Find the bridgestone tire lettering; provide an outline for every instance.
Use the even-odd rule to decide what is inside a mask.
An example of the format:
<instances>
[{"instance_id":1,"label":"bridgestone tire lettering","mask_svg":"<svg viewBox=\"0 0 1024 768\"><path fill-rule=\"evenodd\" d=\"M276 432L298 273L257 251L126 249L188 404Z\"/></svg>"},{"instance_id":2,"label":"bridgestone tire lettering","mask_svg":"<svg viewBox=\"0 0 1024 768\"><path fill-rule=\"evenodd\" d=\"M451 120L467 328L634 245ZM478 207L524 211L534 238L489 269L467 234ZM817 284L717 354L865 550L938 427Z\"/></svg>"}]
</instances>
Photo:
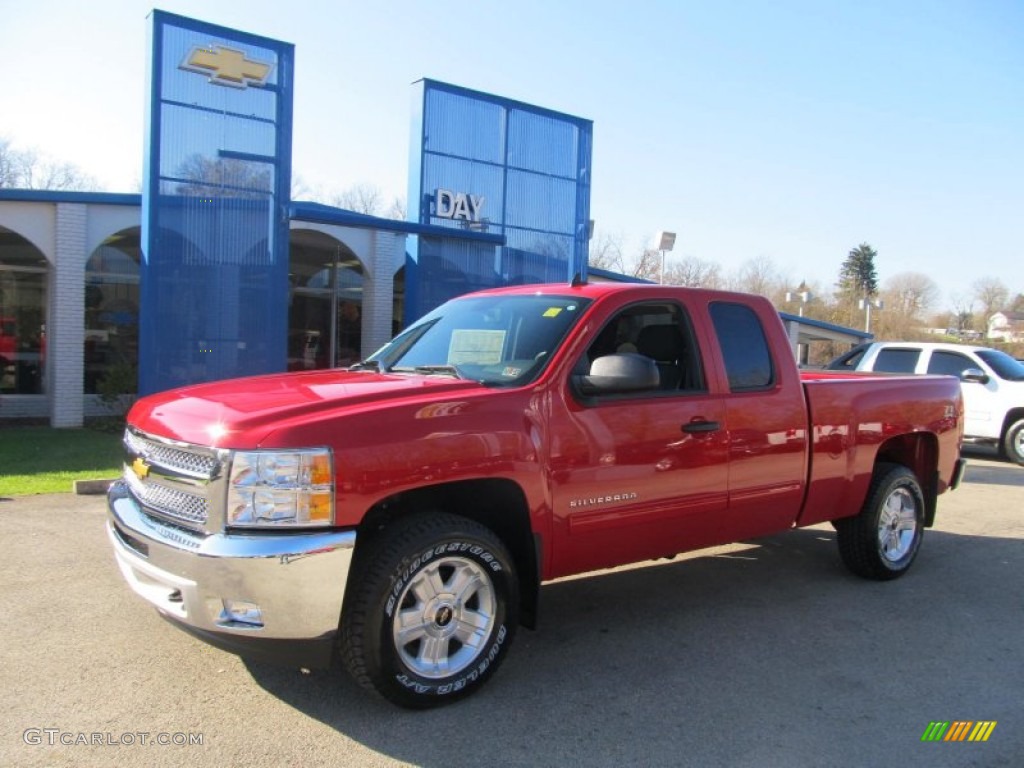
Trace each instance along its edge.
<instances>
[{"instance_id":1,"label":"bridgestone tire lettering","mask_svg":"<svg viewBox=\"0 0 1024 768\"><path fill-rule=\"evenodd\" d=\"M356 680L399 706L423 708L449 703L473 692L495 673L513 640L518 621L519 595L514 563L499 537L486 527L468 519L445 513L420 513L399 521L384 530L365 552L357 552L339 635L341 658Z\"/></svg>"}]
</instances>

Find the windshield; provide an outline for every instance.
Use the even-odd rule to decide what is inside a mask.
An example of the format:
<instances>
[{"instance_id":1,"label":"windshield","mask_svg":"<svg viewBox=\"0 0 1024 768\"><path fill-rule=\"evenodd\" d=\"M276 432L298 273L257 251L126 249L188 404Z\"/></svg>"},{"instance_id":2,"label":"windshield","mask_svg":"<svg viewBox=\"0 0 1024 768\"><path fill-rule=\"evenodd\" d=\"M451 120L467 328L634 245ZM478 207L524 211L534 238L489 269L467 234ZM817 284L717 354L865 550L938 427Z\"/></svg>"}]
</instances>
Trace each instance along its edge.
<instances>
[{"instance_id":1,"label":"windshield","mask_svg":"<svg viewBox=\"0 0 1024 768\"><path fill-rule=\"evenodd\" d=\"M1002 351L989 349L977 351L978 356L993 369L997 376L1003 379L1011 381L1024 381L1024 365Z\"/></svg>"},{"instance_id":2,"label":"windshield","mask_svg":"<svg viewBox=\"0 0 1024 768\"><path fill-rule=\"evenodd\" d=\"M543 295L510 295L505 296L467 297L453 300L432 311L369 358L364 365L391 372L451 375L491 385L521 385L533 380L541 371L589 301L581 298Z\"/></svg>"}]
</instances>

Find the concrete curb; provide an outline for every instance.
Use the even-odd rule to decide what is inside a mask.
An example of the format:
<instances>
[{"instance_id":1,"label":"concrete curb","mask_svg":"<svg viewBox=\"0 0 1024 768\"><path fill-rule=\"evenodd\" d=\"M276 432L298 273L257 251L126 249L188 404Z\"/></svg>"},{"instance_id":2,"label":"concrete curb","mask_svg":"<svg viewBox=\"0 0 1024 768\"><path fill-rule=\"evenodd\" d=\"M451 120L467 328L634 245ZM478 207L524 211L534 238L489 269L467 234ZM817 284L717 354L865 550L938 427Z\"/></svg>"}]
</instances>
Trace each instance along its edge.
<instances>
[{"instance_id":1,"label":"concrete curb","mask_svg":"<svg viewBox=\"0 0 1024 768\"><path fill-rule=\"evenodd\" d=\"M106 494L109 487L116 480L112 479L89 479L85 480L78 480L74 481L74 493L77 495L97 495Z\"/></svg>"}]
</instances>

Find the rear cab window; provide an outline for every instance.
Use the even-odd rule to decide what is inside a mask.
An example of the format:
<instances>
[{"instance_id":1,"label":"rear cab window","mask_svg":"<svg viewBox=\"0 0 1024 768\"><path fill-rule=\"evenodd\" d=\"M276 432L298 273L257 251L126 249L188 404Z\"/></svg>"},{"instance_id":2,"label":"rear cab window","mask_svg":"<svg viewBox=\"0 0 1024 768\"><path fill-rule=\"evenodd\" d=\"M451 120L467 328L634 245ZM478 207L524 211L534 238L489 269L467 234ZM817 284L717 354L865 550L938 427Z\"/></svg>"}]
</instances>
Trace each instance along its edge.
<instances>
[{"instance_id":1,"label":"rear cab window","mask_svg":"<svg viewBox=\"0 0 1024 768\"><path fill-rule=\"evenodd\" d=\"M710 315L722 354L731 392L757 391L771 388L776 382L775 368L766 336L760 321L755 312L746 305L728 302L715 302L710 305Z\"/></svg>"},{"instance_id":2,"label":"rear cab window","mask_svg":"<svg viewBox=\"0 0 1024 768\"><path fill-rule=\"evenodd\" d=\"M872 369L877 372L904 373L914 373L921 354L920 350L903 348L884 348L878 352Z\"/></svg>"}]
</instances>

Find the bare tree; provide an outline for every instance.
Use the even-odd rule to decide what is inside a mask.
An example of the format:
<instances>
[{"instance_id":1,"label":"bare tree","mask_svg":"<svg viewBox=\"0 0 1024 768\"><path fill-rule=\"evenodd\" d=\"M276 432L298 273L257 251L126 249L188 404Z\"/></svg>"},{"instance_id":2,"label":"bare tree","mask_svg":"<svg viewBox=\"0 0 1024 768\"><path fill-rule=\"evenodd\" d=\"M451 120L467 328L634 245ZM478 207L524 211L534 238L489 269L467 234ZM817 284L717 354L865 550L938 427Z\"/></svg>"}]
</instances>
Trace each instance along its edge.
<instances>
[{"instance_id":1,"label":"bare tree","mask_svg":"<svg viewBox=\"0 0 1024 768\"><path fill-rule=\"evenodd\" d=\"M977 280L973 284L973 296L981 305L982 318L986 324L993 314L1005 308L1009 298L1009 289L1000 279L988 276Z\"/></svg>"},{"instance_id":2,"label":"bare tree","mask_svg":"<svg viewBox=\"0 0 1024 768\"><path fill-rule=\"evenodd\" d=\"M970 330L981 330L976 328L975 329L976 317L974 310L974 302L972 298L961 294L955 294L951 297L953 308L953 319L954 323L953 328L959 332Z\"/></svg>"},{"instance_id":3,"label":"bare tree","mask_svg":"<svg viewBox=\"0 0 1024 768\"><path fill-rule=\"evenodd\" d=\"M732 288L736 290L768 297L777 303L781 300L785 290L786 280L781 276L770 257L762 255L749 260L743 264L737 274L729 282Z\"/></svg>"},{"instance_id":4,"label":"bare tree","mask_svg":"<svg viewBox=\"0 0 1024 768\"><path fill-rule=\"evenodd\" d=\"M0 189L17 187L20 176L20 171L19 158L16 152L11 148L9 140L0 137Z\"/></svg>"},{"instance_id":5,"label":"bare tree","mask_svg":"<svg viewBox=\"0 0 1024 768\"><path fill-rule=\"evenodd\" d=\"M293 200L313 200L315 195L313 190L299 174L293 173L291 178L290 191L290 198Z\"/></svg>"},{"instance_id":6,"label":"bare tree","mask_svg":"<svg viewBox=\"0 0 1024 768\"><path fill-rule=\"evenodd\" d=\"M647 248L641 248L633 263L631 270L632 276L654 282L660 282L662 269L662 255L660 251Z\"/></svg>"},{"instance_id":7,"label":"bare tree","mask_svg":"<svg viewBox=\"0 0 1024 768\"><path fill-rule=\"evenodd\" d=\"M36 150L15 150L8 139L0 139L0 188L14 188L44 190L77 191L95 190L99 188L98 182L73 164L54 161L41 157Z\"/></svg>"},{"instance_id":8,"label":"bare tree","mask_svg":"<svg viewBox=\"0 0 1024 768\"><path fill-rule=\"evenodd\" d=\"M359 213L375 216L379 215L384 205L380 189L373 185L360 183L332 196L329 201L332 205Z\"/></svg>"},{"instance_id":9,"label":"bare tree","mask_svg":"<svg viewBox=\"0 0 1024 768\"><path fill-rule=\"evenodd\" d=\"M179 177L188 181L179 184L177 189L179 194L183 195L204 197L261 198L271 191L271 172L260 164L229 158L212 159L200 154L193 154L185 160L177 170Z\"/></svg>"},{"instance_id":10,"label":"bare tree","mask_svg":"<svg viewBox=\"0 0 1024 768\"><path fill-rule=\"evenodd\" d=\"M665 283L689 287L721 288L724 283L719 265L693 257L685 257L671 262L666 269Z\"/></svg>"},{"instance_id":11,"label":"bare tree","mask_svg":"<svg viewBox=\"0 0 1024 768\"><path fill-rule=\"evenodd\" d=\"M404 221L407 215L407 206L404 197L395 196L385 208L382 192L377 187L367 184L358 184L341 191L326 191L321 187L312 187L298 174L292 174L291 199L316 202L369 215Z\"/></svg>"},{"instance_id":12,"label":"bare tree","mask_svg":"<svg viewBox=\"0 0 1024 768\"><path fill-rule=\"evenodd\" d=\"M912 319L919 319L938 302L940 291L936 283L927 275L914 272L904 272L890 277L883 292L883 297L887 311L893 314L899 314Z\"/></svg>"},{"instance_id":13,"label":"bare tree","mask_svg":"<svg viewBox=\"0 0 1024 768\"><path fill-rule=\"evenodd\" d=\"M590 242L588 262L591 267L621 273L625 270L621 235L613 235L599 231Z\"/></svg>"},{"instance_id":14,"label":"bare tree","mask_svg":"<svg viewBox=\"0 0 1024 768\"><path fill-rule=\"evenodd\" d=\"M396 196L394 197L390 206L385 214L385 217L390 219L402 221L406 220L407 216L407 206L404 198Z\"/></svg>"}]
</instances>

